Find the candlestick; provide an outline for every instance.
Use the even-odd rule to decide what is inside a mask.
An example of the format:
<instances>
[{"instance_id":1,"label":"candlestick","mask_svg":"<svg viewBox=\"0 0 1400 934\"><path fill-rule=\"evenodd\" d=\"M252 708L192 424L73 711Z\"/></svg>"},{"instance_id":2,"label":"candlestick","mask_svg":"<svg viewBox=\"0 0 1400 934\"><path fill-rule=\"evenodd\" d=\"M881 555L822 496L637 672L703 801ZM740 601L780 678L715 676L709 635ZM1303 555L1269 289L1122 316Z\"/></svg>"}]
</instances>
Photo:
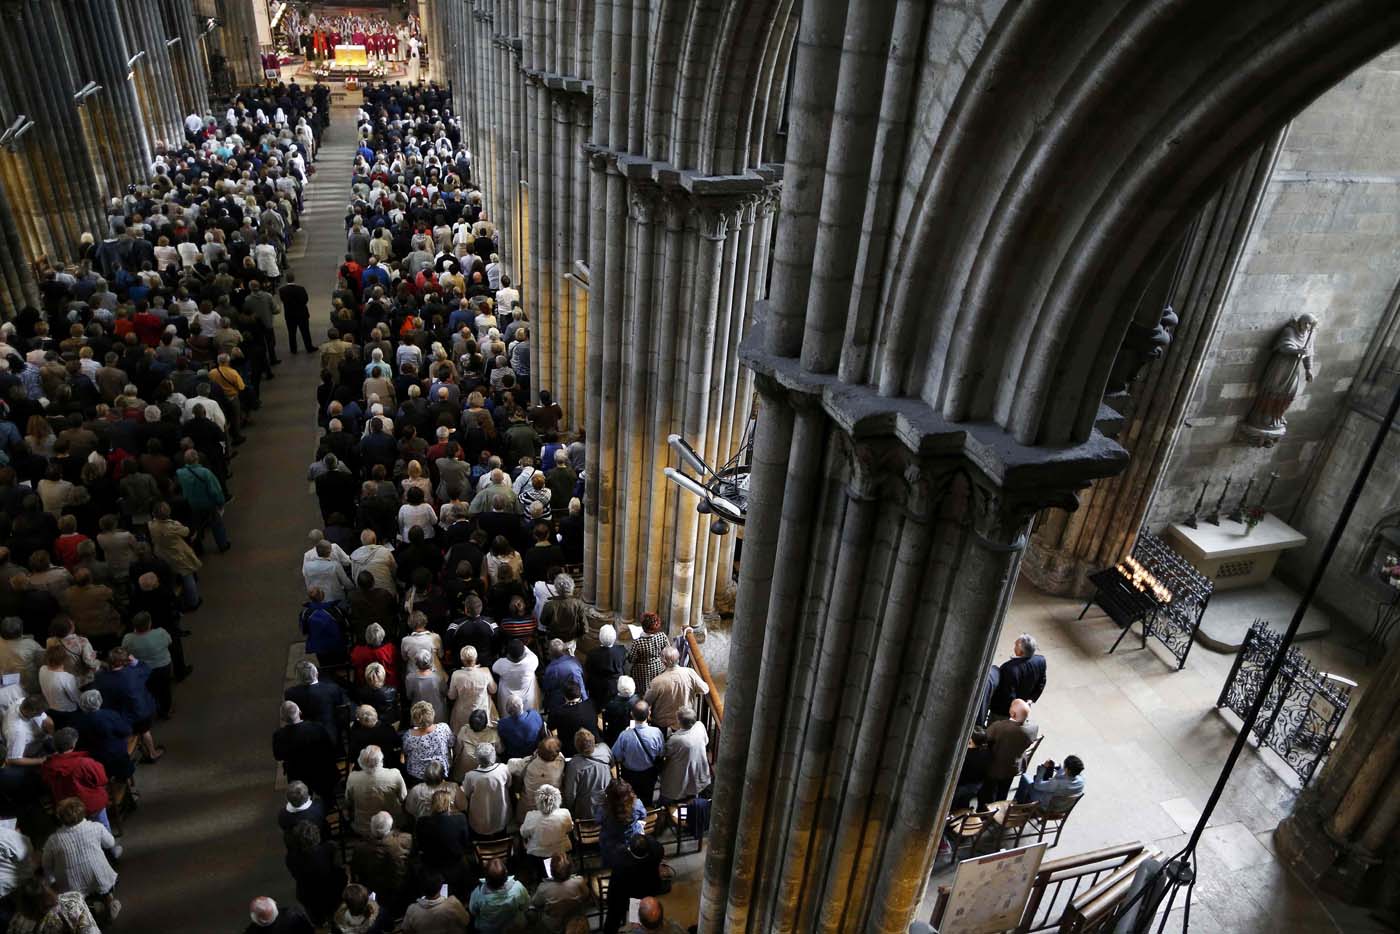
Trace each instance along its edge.
<instances>
[{"instance_id":1,"label":"candlestick","mask_svg":"<svg viewBox=\"0 0 1400 934\"><path fill-rule=\"evenodd\" d=\"M1275 471L1270 473L1270 479L1259 505L1266 510L1275 481L1279 478L1279 473Z\"/></svg>"},{"instance_id":2,"label":"candlestick","mask_svg":"<svg viewBox=\"0 0 1400 934\"><path fill-rule=\"evenodd\" d=\"M1227 478L1214 510L1211 516L1207 517L1206 521L1217 526L1220 524L1220 513L1224 502L1232 481L1232 476L1227 474Z\"/></svg>"},{"instance_id":3,"label":"candlestick","mask_svg":"<svg viewBox=\"0 0 1400 934\"><path fill-rule=\"evenodd\" d=\"M1244 519L1244 511L1247 505L1247 501L1255 478L1251 477L1248 482L1244 493L1236 507L1229 517L1233 521L1243 523Z\"/></svg>"},{"instance_id":4,"label":"candlestick","mask_svg":"<svg viewBox=\"0 0 1400 934\"><path fill-rule=\"evenodd\" d=\"M1193 529L1198 527L1197 520L1209 482L1209 479L1203 482L1201 491L1196 502L1193 507L1191 515L1185 522L1186 526Z\"/></svg>"}]
</instances>

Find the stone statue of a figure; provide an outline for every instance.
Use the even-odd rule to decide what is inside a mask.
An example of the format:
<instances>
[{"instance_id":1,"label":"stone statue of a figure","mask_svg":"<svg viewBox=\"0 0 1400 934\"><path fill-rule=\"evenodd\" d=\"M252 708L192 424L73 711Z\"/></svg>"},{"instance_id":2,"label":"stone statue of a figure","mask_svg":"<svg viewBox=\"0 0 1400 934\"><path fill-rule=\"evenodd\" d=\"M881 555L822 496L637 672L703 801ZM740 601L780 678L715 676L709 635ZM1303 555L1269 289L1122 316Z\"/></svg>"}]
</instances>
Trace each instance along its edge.
<instances>
[{"instance_id":1,"label":"stone statue of a figure","mask_svg":"<svg viewBox=\"0 0 1400 934\"><path fill-rule=\"evenodd\" d=\"M1267 445L1275 443L1286 433L1287 425L1285 414L1306 382L1311 382L1314 341L1317 321L1311 315L1301 314L1283 326L1274 341L1269 359L1260 380L1258 394L1240 429L1243 438L1253 443Z\"/></svg>"}]
</instances>

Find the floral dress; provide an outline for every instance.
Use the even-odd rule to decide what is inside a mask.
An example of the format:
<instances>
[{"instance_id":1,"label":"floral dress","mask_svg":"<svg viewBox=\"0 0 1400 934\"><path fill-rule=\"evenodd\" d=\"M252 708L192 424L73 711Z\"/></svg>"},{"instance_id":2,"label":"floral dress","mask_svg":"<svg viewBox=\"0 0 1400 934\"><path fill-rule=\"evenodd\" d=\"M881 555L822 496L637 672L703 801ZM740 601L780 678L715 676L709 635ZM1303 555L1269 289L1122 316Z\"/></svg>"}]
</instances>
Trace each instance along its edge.
<instances>
[{"instance_id":1,"label":"floral dress","mask_svg":"<svg viewBox=\"0 0 1400 934\"><path fill-rule=\"evenodd\" d=\"M58 902L42 919L34 920L16 914L7 929L8 934L102 934L82 895L77 892L67 892L58 895Z\"/></svg>"},{"instance_id":2,"label":"floral dress","mask_svg":"<svg viewBox=\"0 0 1400 934\"><path fill-rule=\"evenodd\" d=\"M436 723L428 733L420 735L411 730L407 731L403 734L403 755L405 771L415 779L423 779L426 766L430 761L438 761L442 764L445 775L451 768L451 750L454 742L451 730L447 723Z\"/></svg>"}]
</instances>

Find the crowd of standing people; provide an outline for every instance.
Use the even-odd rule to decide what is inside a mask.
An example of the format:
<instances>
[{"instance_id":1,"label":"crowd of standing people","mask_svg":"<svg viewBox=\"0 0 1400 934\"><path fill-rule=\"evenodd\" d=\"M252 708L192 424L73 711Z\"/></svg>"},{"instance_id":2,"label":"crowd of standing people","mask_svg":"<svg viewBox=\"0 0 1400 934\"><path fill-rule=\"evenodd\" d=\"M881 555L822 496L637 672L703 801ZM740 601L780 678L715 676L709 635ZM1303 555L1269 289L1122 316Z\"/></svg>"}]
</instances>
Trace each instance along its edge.
<instances>
[{"instance_id":1,"label":"crowd of standing people","mask_svg":"<svg viewBox=\"0 0 1400 934\"><path fill-rule=\"evenodd\" d=\"M610 625L594 626L574 584L581 560L585 441L544 387L530 404L529 320L499 258L500 233L485 212L449 93L432 85L366 87L346 220L346 251L332 299L316 405L322 440L308 471L323 519L300 563L307 596L301 619L307 653L283 699L272 749L288 779L287 802L280 814L296 906L261 896L252 903L250 932L310 930L435 932L586 931L594 914L607 932L621 929L636 898L639 930L678 931L655 897L669 888L661 838L702 822L710 780L710 741L698 714L709 690L650 613L629 642Z\"/></svg>"},{"instance_id":2,"label":"crowd of standing people","mask_svg":"<svg viewBox=\"0 0 1400 934\"><path fill-rule=\"evenodd\" d=\"M285 250L299 224L303 189L328 111L329 90L291 85L239 93L215 114L189 114L185 138L157 147L148 179L108 202L106 231L85 235L78 263L42 266L39 306L23 308L0 326L0 670L5 758L0 773L0 926L11 932L93 932L118 914L119 840L137 803L136 766L165 756L154 732L175 710L175 685L191 676L183 641L197 632L200 569L210 558L208 539L221 554L231 548L223 522L237 450L259 404L259 386L278 363L274 325L290 280Z\"/></svg>"}]
</instances>

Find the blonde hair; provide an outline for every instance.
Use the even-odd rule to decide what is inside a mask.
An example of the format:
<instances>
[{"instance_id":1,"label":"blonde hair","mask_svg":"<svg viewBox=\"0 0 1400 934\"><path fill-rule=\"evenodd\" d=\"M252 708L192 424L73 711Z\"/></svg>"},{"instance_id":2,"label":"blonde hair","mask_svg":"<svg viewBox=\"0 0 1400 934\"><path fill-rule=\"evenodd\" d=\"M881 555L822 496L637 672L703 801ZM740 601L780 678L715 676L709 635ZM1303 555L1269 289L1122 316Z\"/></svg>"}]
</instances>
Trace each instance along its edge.
<instances>
[{"instance_id":1,"label":"blonde hair","mask_svg":"<svg viewBox=\"0 0 1400 934\"><path fill-rule=\"evenodd\" d=\"M386 671L383 665L378 662L372 662L364 668L364 678L367 685L373 688L380 688L384 687L386 680Z\"/></svg>"},{"instance_id":2,"label":"blonde hair","mask_svg":"<svg viewBox=\"0 0 1400 934\"><path fill-rule=\"evenodd\" d=\"M410 719L414 727L420 729L426 729L434 725L435 719L435 710L432 704L426 701L419 701L413 704L410 713Z\"/></svg>"},{"instance_id":3,"label":"blonde hair","mask_svg":"<svg viewBox=\"0 0 1400 934\"><path fill-rule=\"evenodd\" d=\"M356 721L363 726L372 727L378 723L378 712L373 706L367 705L360 705L356 711Z\"/></svg>"},{"instance_id":4,"label":"blonde hair","mask_svg":"<svg viewBox=\"0 0 1400 934\"><path fill-rule=\"evenodd\" d=\"M462 662L465 667L473 667L477 664L478 656L477 650L474 646L468 645L462 648L459 654Z\"/></svg>"}]
</instances>

